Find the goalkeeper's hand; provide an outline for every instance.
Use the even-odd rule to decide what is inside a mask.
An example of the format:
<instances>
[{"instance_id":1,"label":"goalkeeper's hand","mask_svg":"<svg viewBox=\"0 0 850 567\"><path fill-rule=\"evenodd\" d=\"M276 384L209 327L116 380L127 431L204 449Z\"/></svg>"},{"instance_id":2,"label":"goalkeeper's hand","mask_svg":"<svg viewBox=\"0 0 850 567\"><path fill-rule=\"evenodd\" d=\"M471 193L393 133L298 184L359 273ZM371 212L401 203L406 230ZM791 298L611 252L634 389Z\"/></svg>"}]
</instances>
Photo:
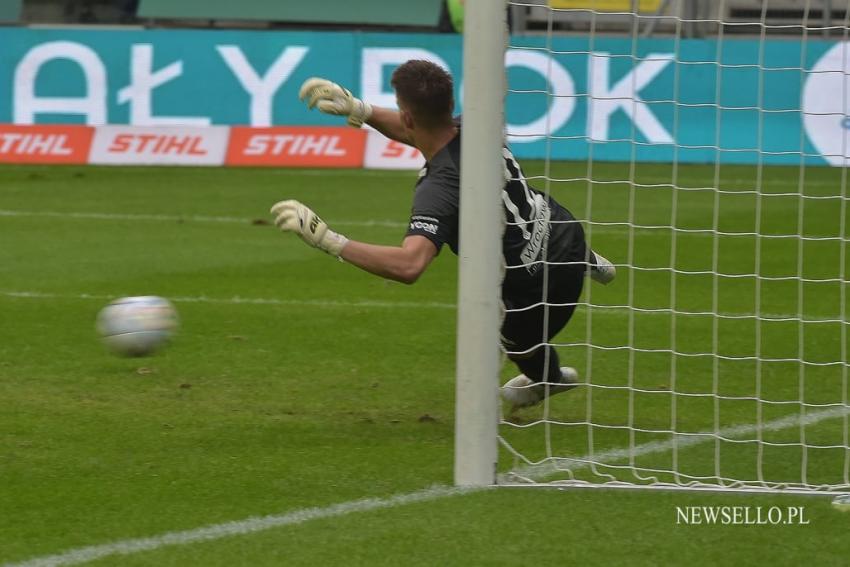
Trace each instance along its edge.
<instances>
[{"instance_id":1,"label":"goalkeeper's hand","mask_svg":"<svg viewBox=\"0 0 850 567\"><path fill-rule=\"evenodd\" d=\"M271 209L271 213L276 216L275 223L283 232L295 232L308 244L336 257L339 257L343 248L348 242L348 238L329 229L327 224L323 221L309 208L296 200L287 200L276 203Z\"/></svg>"},{"instance_id":2,"label":"goalkeeper's hand","mask_svg":"<svg viewBox=\"0 0 850 567\"><path fill-rule=\"evenodd\" d=\"M307 103L308 108L318 107L320 111L329 114L347 116L347 121L349 125L359 128L369 119L372 113L371 105L353 96L350 91L331 81L325 79L313 77L303 83L299 92L299 98Z\"/></svg>"}]
</instances>

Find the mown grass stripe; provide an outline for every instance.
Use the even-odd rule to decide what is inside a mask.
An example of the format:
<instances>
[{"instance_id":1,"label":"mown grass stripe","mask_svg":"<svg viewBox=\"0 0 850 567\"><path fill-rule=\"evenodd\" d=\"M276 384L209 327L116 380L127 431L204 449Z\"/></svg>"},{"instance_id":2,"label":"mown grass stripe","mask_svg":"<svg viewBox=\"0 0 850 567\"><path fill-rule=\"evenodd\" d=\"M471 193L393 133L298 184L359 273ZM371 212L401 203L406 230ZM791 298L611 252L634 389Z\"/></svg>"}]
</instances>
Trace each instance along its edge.
<instances>
[{"instance_id":1,"label":"mown grass stripe","mask_svg":"<svg viewBox=\"0 0 850 567\"><path fill-rule=\"evenodd\" d=\"M276 528L355 513L386 509L481 491L487 488L433 486L418 491L382 498L365 498L322 507L305 508L277 515L270 515L211 525L189 530L170 532L152 537L122 540L110 543L73 549L58 554L34 558L20 563L9 563L1 567L61 567L80 564L115 555L129 555L170 546L183 545L254 533ZM627 458L631 455L645 455L670 451L674 445L678 448L691 447L712 441L718 434L724 438L753 434L760 426L763 431L774 431L797 426L802 422L811 425L825 420L845 416L847 408L833 409L808 413L804 418L798 415L782 417L766 423L729 426L718 431L692 435L683 439L650 442L630 448L618 448L591 454L573 459L565 459L570 462L555 469L552 463L531 466L521 471L528 478L544 478L553 472L567 470L576 471L587 467L593 462L610 462Z\"/></svg>"}]
</instances>

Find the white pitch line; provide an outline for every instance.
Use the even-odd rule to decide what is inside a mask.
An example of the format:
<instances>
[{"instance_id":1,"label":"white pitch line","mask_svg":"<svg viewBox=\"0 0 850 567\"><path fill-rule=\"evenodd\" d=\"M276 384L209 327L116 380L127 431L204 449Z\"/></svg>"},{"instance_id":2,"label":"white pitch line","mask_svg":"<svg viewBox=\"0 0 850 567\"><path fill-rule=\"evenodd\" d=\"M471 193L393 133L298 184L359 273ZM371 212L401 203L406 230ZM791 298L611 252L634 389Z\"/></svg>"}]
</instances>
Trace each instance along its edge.
<instances>
[{"instance_id":1,"label":"white pitch line","mask_svg":"<svg viewBox=\"0 0 850 567\"><path fill-rule=\"evenodd\" d=\"M258 168L254 171L259 174L265 174L277 176L291 176L295 177L304 176L330 177L339 176L392 177L402 177L409 180L415 179L418 169L373 169L343 168L271 168ZM134 170L146 172L152 170L173 170L214 172L215 168L204 166L163 166L141 165L132 166L100 165L89 165L85 169L114 170ZM55 165L33 164L23 166L27 169L54 173L58 170ZM3 164L4 169L13 164ZM19 180L20 183L26 183L26 180Z\"/></svg>"},{"instance_id":2,"label":"white pitch line","mask_svg":"<svg viewBox=\"0 0 850 567\"><path fill-rule=\"evenodd\" d=\"M319 177L340 176L349 177L353 174L357 176L374 177L392 177L401 178L409 182L415 180L419 168L413 169L362 169L330 168L325 169L321 168L307 168L303 169L291 168L269 168L262 171L269 174L280 176L315 176Z\"/></svg>"},{"instance_id":3,"label":"white pitch line","mask_svg":"<svg viewBox=\"0 0 850 567\"><path fill-rule=\"evenodd\" d=\"M255 217L257 218L202 215L176 215L137 213L109 213L78 211L43 211L0 209L0 217L21 218L51 218L79 220L131 221L183 223L213 223L236 224L248 226L257 223L271 224L269 218ZM702 238L727 237L752 237L759 236L770 239L786 239L798 236L814 241L839 241L841 237L833 235L820 235L758 234L747 232L718 232L707 229L687 229L661 225L653 226L631 226L626 222L581 221L590 240L593 234L610 234L622 236L626 230L643 235L657 237L670 237L669 231L675 231L679 238L692 237ZM407 222L388 220L369 220L363 221L328 218L330 224L343 227L374 227L400 229L407 227Z\"/></svg>"},{"instance_id":4,"label":"white pitch line","mask_svg":"<svg viewBox=\"0 0 850 567\"><path fill-rule=\"evenodd\" d=\"M352 513L372 511L459 495L471 492L476 489L454 487L436 486L414 492L383 498L367 498L345 502L325 507L316 507L295 510L284 514L255 517L188 530L167 533L151 537L116 541L112 543L72 549L63 553L31 559L23 562L7 564L1 567L57 567L80 564L115 555L128 555L175 545L181 545L214 540L231 536L250 534L282 526L295 525L314 520L347 515Z\"/></svg>"},{"instance_id":5,"label":"white pitch line","mask_svg":"<svg viewBox=\"0 0 850 567\"><path fill-rule=\"evenodd\" d=\"M410 301L387 301L369 300L349 301L309 299L250 298L237 296L226 298L218 298L202 296L175 296L168 299L176 303L200 303L234 305L265 305L331 308L440 309L456 309L456 304L447 302L425 301L416 302ZM34 291L8 290L0 290L0 297L32 299L60 299L110 301L117 298L119 294L112 295L83 293L79 294L62 294ZM649 315L670 316L671 312L667 310L653 310L631 309L619 306L591 305L580 303L580 307L592 309L592 317L599 317L607 314L622 316L635 312L639 315ZM765 321L799 321L799 313L770 313L764 312L757 315ZM730 317L745 318L756 317L755 313L719 313L720 317ZM835 318L811 316L805 318L805 322L836 322ZM696 315L685 313L676 313L680 316Z\"/></svg>"},{"instance_id":6,"label":"white pitch line","mask_svg":"<svg viewBox=\"0 0 850 567\"><path fill-rule=\"evenodd\" d=\"M409 182L415 179L419 168L403 169L306 168L264 168L257 171L259 173L277 176L297 177L304 176L331 177L356 175L360 177L385 177L400 178ZM689 176L680 174L677 178L678 187L687 189L692 184L708 187L715 183L714 176ZM762 180L762 186L768 187L777 185L799 187L801 184L798 178L792 176L766 180ZM732 184L755 187L757 181L752 178L721 178L718 183L722 186ZM841 187L840 178L834 181L814 179L805 179L802 185L816 187ZM639 176L634 182L647 184L652 183L667 184L672 182L672 176ZM161 169L172 169L174 166L124 166L120 169L140 170ZM32 164L24 167L32 170L55 172L57 166ZM588 181L582 177L552 177L551 180L556 183L568 181L575 182ZM606 181L627 185L633 182L623 178ZM531 180L544 180L545 176L533 174L526 176ZM87 167L101 169L116 169L114 165L89 166ZM191 166L179 168L188 171L202 169L210 171L207 167L200 168Z\"/></svg>"},{"instance_id":7,"label":"white pitch line","mask_svg":"<svg viewBox=\"0 0 850 567\"><path fill-rule=\"evenodd\" d=\"M293 176L317 176L321 177L336 176L350 176L353 171L344 169L302 169L276 168L266 171L274 175ZM399 177L408 181L414 179L419 169L407 170L358 170L354 173L359 176L376 177ZM633 180L621 179L603 180L607 183L618 183L622 185L639 184L672 184L672 176L640 176ZM677 177L676 187L685 190L689 189L696 185L700 187L713 187L715 183L714 177L692 177L681 175ZM756 180L752 178L722 178L718 181L720 186L737 185L739 190L745 188L756 188ZM800 187L801 183L795 176L790 178L784 177L761 181L761 187L781 186ZM840 179L833 181L814 179L805 179L801 185L808 187L822 187L841 188L841 183ZM555 183L574 182L587 182L584 177L560 177L554 176L549 179ZM527 176L529 180L545 182L545 176L532 174Z\"/></svg>"},{"instance_id":8,"label":"white pitch line","mask_svg":"<svg viewBox=\"0 0 850 567\"><path fill-rule=\"evenodd\" d=\"M154 550L164 547L210 541L226 537L250 534L274 528L300 524L313 520L344 516L349 514L384 509L460 495L482 490L477 488L435 486L410 493L383 498L368 498L345 502L325 507L315 507L296 510L278 515L270 515L206 526L194 529L167 533L152 537L122 540L110 543L73 549L57 554L35 558L17 563L8 563L1 567L61 567L83 563L115 555L127 555ZM539 477L557 471L569 470L574 472L589 466L591 462L608 462L627 458L631 455L647 455L671 450L674 445L673 440L649 442L632 448L614 449L588 455L575 459L564 459L572 464L555 469L551 463L529 466L524 472ZM763 431L775 431L803 424L811 425L825 420L845 416L848 412L847 407L808 413L801 421L800 416L788 416L764 423L760 426ZM758 425L739 425L721 429L717 434L726 437L749 435L759 430ZM716 433L698 433L677 441L677 447L690 447L711 441Z\"/></svg>"},{"instance_id":9,"label":"white pitch line","mask_svg":"<svg viewBox=\"0 0 850 567\"><path fill-rule=\"evenodd\" d=\"M129 213L68 212L50 211L35 211L0 209L0 217L31 217L66 218L84 220L113 220L167 222L201 222L251 225L257 219L223 216L191 215L176 215ZM406 222L379 220L362 221L340 220L342 221L332 221L334 225L344 226L402 228L407 226ZM271 222L270 217L259 219Z\"/></svg>"},{"instance_id":10,"label":"white pitch line","mask_svg":"<svg viewBox=\"0 0 850 567\"><path fill-rule=\"evenodd\" d=\"M396 308L403 309L418 308L455 309L456 305L452 303L434 302L376 301L371 300L351 301L325 300L305 300L291 299L230 297L232 298L214 298L202 296L176 296L167 298L174 303L243 304L258 305L295 306L337 308ZM16 291L0 290L0 296L15 298L50 299L68 299L110 301L117 298L117 295L83 294L58 294L33 291Z\"/></svg>"}]
</instances>

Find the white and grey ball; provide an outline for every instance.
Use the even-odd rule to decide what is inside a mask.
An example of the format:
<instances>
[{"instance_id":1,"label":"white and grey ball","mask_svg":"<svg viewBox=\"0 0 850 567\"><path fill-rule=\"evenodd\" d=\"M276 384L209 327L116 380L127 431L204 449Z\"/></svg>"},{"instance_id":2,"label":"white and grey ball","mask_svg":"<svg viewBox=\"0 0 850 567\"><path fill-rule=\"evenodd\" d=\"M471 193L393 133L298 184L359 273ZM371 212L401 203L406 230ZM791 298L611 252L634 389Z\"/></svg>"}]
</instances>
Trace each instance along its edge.
<instances>
[{"instance_id":1,"label":"white and grey ball","mask_svg":"<svg viewBox=\"0 0 850 567\"><path fill-rule=\"evenodd\" d=\"M97 329L103 342L111 352L121 356L136 357L150 355L168 343L178 326L178 319L176 310L168 300L158 296L137 296L116 299L101 310L97 318Z\"/></svg>"}]
</instances>

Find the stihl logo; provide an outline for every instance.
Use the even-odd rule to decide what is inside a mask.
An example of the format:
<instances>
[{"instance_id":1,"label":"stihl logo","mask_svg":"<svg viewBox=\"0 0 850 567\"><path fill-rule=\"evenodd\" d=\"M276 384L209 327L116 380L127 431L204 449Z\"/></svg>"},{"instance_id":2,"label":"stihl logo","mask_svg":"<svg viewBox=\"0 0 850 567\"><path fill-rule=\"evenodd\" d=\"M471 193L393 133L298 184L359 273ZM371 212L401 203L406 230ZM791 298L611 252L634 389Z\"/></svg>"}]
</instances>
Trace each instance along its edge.
<instances>
[{"instance_id":1,"label":"stihl logo","mask_svg":"<svg viewBox=\"0 0 850 567\"><path fill-rule=\"evenodd\" d=\"M186 135L124 134L117 134L107 149L107 152L119 154L175 155L198 156L207 155L207 151L202 145L203 140L202 136Z\"/></svg>"},{"instance_id":2,"label":"stihl logo","mask_svg":"<svg viewBox=\"0 0 850 567\"><path fill-rule=\"evenodd\" d=\"M0 163L52 163L81 164L87 162L94 131L92 127L77 125L0 125Z\"/></svg>"},{"instance_id":3,"label":"stihl logo","mask_svg":"<svg viewBox=\"0 0 850 567\"><path fill-rule=\"evenodd\" d=\"M254 128L238 127L231 127L226 161L227 165L318 167L362 167L366 135L364 130L343 127L284 127Z\"/></svg>"},{"instance_id":4,"label":"stihl logo","mask_svg":"<svg viewBox=\"0 0 850 567\"><path fill-rule=\"evenodd\" d=\"M380 155L381 158L406 158L413 159L422 158L422 154L418 149L396 141L390 140L386 145Z\"/></svg>"},{"instance_id":5,"label":"stihl logo","mask_svg":"<svg viewBox=\"0 0 850 567\"><path fill-rule=\"evenodd\" d=\"M253 156L269 155L274 156L284 155L297 156L319 156L338 157L347 155L345 148L340 147L341 141L339 135L265 134L258 134L251 137L244 151L244 155Z\"/></svg>"},{"instance_id":6,"label":"stihl logo","mask_svg":"<svg viewBox=\"0 0 850 567\"><path fill-rule=\"evenodd\" d=\"M13 132L0 132L0 154L11 155L63 156L70 156L73 151L66 134L29 134Z\"/></svg>"}]
</instances>

